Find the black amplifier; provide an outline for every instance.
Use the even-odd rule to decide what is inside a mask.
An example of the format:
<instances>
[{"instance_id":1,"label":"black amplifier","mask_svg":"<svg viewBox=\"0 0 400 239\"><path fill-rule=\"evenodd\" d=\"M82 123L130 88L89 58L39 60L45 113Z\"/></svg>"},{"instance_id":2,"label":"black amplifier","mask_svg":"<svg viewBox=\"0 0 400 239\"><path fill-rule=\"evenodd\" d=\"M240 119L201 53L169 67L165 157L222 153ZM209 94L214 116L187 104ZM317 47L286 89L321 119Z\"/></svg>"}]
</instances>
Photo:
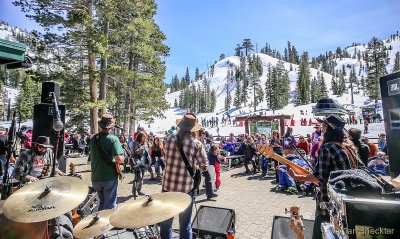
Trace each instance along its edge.
<instances>
[{"instance_id":1,"label":"black amplifier","mask_svg":"<svg viewBox=\"0 0 400 239\"><path fill-rule=\"evenodd\" d=\"M330 197L330 201L327 208L329 210L333 234L334 232L339 238L360 239L378 238L381 239L400 239L400 193L385 194L378 198L363 198L346 195L338 192L329 185L328 186L328 190Z\"/></svg>"}]
</instances>

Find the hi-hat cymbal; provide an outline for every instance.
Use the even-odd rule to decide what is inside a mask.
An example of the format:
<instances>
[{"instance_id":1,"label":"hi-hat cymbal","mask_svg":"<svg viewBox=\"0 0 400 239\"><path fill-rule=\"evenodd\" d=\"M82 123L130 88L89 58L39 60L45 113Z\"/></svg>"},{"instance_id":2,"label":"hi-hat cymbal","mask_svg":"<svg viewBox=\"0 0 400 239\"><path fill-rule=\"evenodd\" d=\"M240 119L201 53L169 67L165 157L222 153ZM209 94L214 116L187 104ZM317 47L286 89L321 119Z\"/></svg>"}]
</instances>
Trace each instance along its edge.
<instances>
[{"instance_id":1,"label":"hi-hat cymbal","mask_svg":"<svg viewBox=\"0 0 400 239\"><path fill-rule=\"evenodd\" d=\"M188 194L177 192L167 192L163 193L159 193L144 197L133 201L129 201L119 206L117 210L111 215L110 220L111 225L121 228L139 228L148 225L152 225L166 220L184 211L191 203L192 199Z\"/></svg>"},{"instance_id":2,"label":"hi-hat cymbal","mask_svg":"<svg viewBox=\"0 0 400 239\"><path fill-rule=\"evenodd\" d=\"M21 188L11 195L5 202L3 208L4 215L9 219L13 221L27 223L45 221L62 215L75 208L84 201L88 194L89 188L80 178L64 176L62 177L53 177L34 182Z\"/></svg>"},{"instance_id":3,"label":"hi-hat cymbal","mask_svg":"<svg viewBox=\"0 0 400 239\"><path fill-rule=\"evenodd\" d=\"M105 233L113 228L109 221L111 214L115 211L112 209L107 209L109 210L105 210L99 211L99 212L92 215L88 216L82 220L74 227L73 232L74 237L79 238L90 238L98 236Z\"/></svg>"},{"instance_id":4,"label":"hi-hat cymbal","mask_svg":"<svg viewBox=\"0 0 400 239\"><path fill-rule=\"evenodd\" d=\"M0 237L10 239L42 239L45 233L46 229L46 222L28 223L22 223L14 222L10 220L5 217L2 212L2 207L5 201L0 201Z\"/></svg>"}]
</instances>

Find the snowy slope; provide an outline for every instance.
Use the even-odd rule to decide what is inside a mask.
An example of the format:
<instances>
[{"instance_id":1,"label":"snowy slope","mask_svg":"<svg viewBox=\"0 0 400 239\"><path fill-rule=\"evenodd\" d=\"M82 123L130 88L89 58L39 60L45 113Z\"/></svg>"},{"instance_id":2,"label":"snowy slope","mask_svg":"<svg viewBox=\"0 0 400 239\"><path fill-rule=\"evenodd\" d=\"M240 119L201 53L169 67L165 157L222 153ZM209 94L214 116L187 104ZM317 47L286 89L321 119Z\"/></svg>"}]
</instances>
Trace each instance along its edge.
<instances>
[{"instance_id":1,"label":"snowy slope","mask_svg":"<svg viewBox=\"0 0 400 239\"><path fill-rule=\"evenodd\" d=\"M220 61L215 64L213 77L208 77L204 80L210 82L210 87L216 91L217 98L216 109L214 113L199 114L199 117L207 117L216 116L222 119L222 116L217 116L215 112L220 112L224 107L224 103L226 96L226 79L228 69L233 69L241 63L239 57L231 56ZM347 80L353 67L355 69L356 75L359 80L367 75L367 71L362 68L360 72L360 66L366 66L365 61L351 58L335 58L336 65L335 69L340 70L344 67L346 71L346 78ZM293 115L298 124L300 118L315 118L311 113L312 107L315 103L295 107L291 102L283 109L275 111L275 114L286 114ZM392 70L396 52L400 52L400 38L397 37L393 40L383 40L386 47L392 46L392 50L388 50L389 63L386 67L389 74ZM351 104L351 97L350 92L339 97L332 94L331 85L331 81L333 76L325 72L321 72L323 75L329 91L328 93L329 97L336 99L340 104ZM260 79L263 87L267 78L268 70L268 63L275 67L279 60L270 56L261 53L257 53L262 62L263 68L263 73ZM284 64L285 68L289 72L291 95L295 95L298 70L299 66L297 65L285 62ZM245 113L251 113L254 108L249 106L236 109L232 109L229 114L233 117ZM358 94L354 94L354 100L357 107L363 106L368 101L368 97L364 96L362 91ZM364 53L366 50L366 44L345 48L351 56L358 52ZM173 123L175 119L181 117L182 111L175 109L170 109L164 116L174 118L174 120L162 121ZM175 99L179 99L179 91L167 95L166 98L172 107ZM231 82L228 86L233 99L235 90L235 82ZM317 77L318 69L310 68L311 78ZM257 106L257 109L268 109L267 103L264 101ZM376 131L383 131L383 123L376 127ZM308 112L308 115L301 115L299 111ZM202 85L203 81L193 83ZM204 75L208 76L210 72L204 72ZM361 110L356 107L357 114ZM268 111L267 114L273 114L272 111ZM221 134L223 134L224 128L221 128ZM243 127L237 132L244 131ZM252 99L251 95L249 93L249 99ZM289 71L292 64L292 71ZM172 112L179 112L177 115ZM227 134L231 127L228 127ZM303 130L309 127L302 127ZM162 127L157 128L159 131ZM172 124L165 128L169 128ZM212 131L216 129L209 129Z\"/></svg>"}]
</instances>

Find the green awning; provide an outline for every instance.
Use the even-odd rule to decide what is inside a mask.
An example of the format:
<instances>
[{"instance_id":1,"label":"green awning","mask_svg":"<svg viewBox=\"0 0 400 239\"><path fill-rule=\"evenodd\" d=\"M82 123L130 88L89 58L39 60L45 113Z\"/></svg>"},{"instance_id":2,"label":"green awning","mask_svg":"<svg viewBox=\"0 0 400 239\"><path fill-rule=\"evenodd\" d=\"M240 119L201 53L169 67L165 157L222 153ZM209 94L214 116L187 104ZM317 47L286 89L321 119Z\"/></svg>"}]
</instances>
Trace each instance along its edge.
<instances>
[{"instance_id":1,"label":"green awning","mask_svg":"<svg viewBox=\"0 0 400 239\"><path fill-rule=\"evenodd\" d=\"M0 39L0 64L7 64L17 62L23 62L24 60L24 54L27 47L26 45L18 42L14 42L2 39Z\"/></svg>"}]
</instances>

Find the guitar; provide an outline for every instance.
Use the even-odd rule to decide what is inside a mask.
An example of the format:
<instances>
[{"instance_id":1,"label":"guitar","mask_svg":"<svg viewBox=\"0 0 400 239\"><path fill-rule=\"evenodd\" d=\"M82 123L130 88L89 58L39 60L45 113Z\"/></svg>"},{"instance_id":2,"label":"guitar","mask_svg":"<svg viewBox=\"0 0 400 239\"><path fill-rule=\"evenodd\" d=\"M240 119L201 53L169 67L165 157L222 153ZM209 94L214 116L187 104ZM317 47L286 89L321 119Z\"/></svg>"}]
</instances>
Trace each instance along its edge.
<instances>
[{"instance_id":1,"label":"guitar","mask_svg":"<svg viewBox=\"0 0 400 239\"><path fill-rule=\"evenodd\" d=\"M302 220L303 218L300 214L300 207L296 205L293 205L288 211L285 207L285 214L290 213L290 227L296 235L297 239L304 239L304 230L305 228Z\"/></svg>"},{"instance_id":2,"label":"guitar","mask_svg":"<svg viewBox=\"0 0 400 239\"><path fill-rule=\"evenodd\" d=\"M260 145L257 145L257 148L261 154L268 158L272 158L281 163L293 169L297 174L302 175L307 175L311 173L311 172L303 168L298 165L293 163L289 160L279 155L274 152L272 147L268 147Z\"/></svg>"}]
</instances>

